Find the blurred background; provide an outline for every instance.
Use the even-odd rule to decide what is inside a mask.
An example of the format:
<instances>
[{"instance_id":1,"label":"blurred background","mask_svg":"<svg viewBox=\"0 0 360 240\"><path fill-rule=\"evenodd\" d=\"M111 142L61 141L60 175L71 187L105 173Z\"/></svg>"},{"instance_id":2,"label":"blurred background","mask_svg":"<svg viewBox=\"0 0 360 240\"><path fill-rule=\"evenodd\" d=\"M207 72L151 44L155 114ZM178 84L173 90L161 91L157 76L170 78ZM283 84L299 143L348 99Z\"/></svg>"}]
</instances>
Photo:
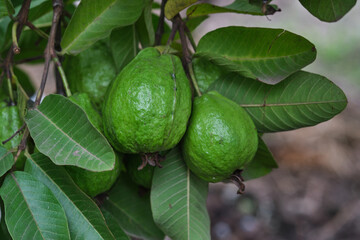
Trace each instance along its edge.
<instances>
[{"instance_id":1,"label":"blurred background","mask_svg":"<svg viewBox=\"0 0 360 240\"><path fill-rule=\"evenodd\" d=\"M196 29L194 37L197 41L207 32L216 28L232 25L255 27L281 28L303 36L316 45L318 59L304 70L324 75L345 90L349 103L347 109L331 120L316 126L293 131L264 135L265 140L278 163L279 167L267 176L246 182L246 193L241 196L235 195L236 187L229 184L211 184L209 192L208 207L212 223L212 239L217 240L303 240L355 240L360 239L360 74L360 2L356 5L346 16L336 23L325 23L312 16L298 1L276 0L271 2L278 5L283 10L268 18L261 16L249 16L237 14L214 14ZM218 5L227 5L234 1L211 1Z\"/></svg>"},{"instance_id":2,"label":"blurred background","mask_svg":"<svg viewBox=\"0 0 360 240\"><path fill-rule=\"evenodd\" d=\"M324 75L343 89L348 97L349 104L346 110L331 120L313 127L287 132L265 135L264 138L279 165L278 169L264 177L246 182L246 193L241 196L236 194L237 188L230 184L211 184L209 191L208 206L212 227L212 239L218 240L360 240L360 72L360 2L355 6L346 16L336 23L324 23L307 12L298 1L276 0L271 2L278 5L283 10L268 18L261 16L250 16L229 13L212 15L195 30L194 37L197 42L206 32L221 27L233 25L259 27L282 28L303 36L316 45L318 59L304 70ZM23 65L22 69L29 73L33 80L41 80L43 65ZM45 93L53 92L55 88L54 80L50 78ZM233 0L218 0L216 1L206 1L222 6L230 4ZM35 81L36 89L40 81Z\"/></svg>"}]
</instances>

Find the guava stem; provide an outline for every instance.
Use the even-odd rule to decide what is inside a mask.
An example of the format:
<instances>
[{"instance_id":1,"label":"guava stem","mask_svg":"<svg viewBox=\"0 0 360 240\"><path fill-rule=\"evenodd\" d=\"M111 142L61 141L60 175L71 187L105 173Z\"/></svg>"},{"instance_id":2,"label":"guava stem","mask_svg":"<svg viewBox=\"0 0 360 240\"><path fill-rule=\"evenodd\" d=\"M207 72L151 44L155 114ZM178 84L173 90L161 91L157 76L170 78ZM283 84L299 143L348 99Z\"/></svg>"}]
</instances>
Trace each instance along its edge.
<instances>
[{"instance_id":1,"label":"guava stem","mask_svg":"<svg viewBox=\"0 0 360 240\"><path fill-rule=\"evenodd\" d=\"M17 28L19 24L19 22L17 21L13 24L12 29L12 40L13 44L12 49L13 47L13 51L15 54L19 54L20 53L20 49L18 45L17 32Z\"/></svg>"},{"instance_id":2,"label":"guava stem","mask_svg":"<svg viewBox=\"0 0 360 240\"><path fill-rule=\"evenodd\" d=\"M165 159L163 156L162 156L157 152L155 153L149 153L141 154L142 163L138 168L138 170L141 170L148 164L155 167L156 166L160 168L162 168L162 165L159 163Z\"/></svg>"},{"instance_id":3,"label":"guava stem","mask_svg":"<svg viewBox=\"0 0 360 240\"><path fill-rule=\"evenodd\" d=\"M63 84L67 97L70 97L72 95L70 90L66 76L61 64L58 58L57 57L53 57L53 61L54 61L60 74Z\"/></svg>"},{"instance_id":4,"label":"guava stem","mask_svg":"<svg viewBox=\"0 0 360 240\"><path fill-rule=\"evenodd\" d=\"M200 90L197 82L196 79L193 69L191 61L189 64L188 62L188 67L191 80L193 84L195 90L198 96L202 96L202 94Z\"/></svg>"},{"instance_id":5,"label":"guava stem","mask_svg":"<svg viewBox=\"0 0 360 240\"><path fill-rule=\"evenodd\" d=\"M243 194L245 191L245 184L243 183L244 179L243 178L241 175L241 174L243 170L235 170L233 174L230 177L230 182L234 183L238 188L237 194Z\"/></svg>"}]
</instances>

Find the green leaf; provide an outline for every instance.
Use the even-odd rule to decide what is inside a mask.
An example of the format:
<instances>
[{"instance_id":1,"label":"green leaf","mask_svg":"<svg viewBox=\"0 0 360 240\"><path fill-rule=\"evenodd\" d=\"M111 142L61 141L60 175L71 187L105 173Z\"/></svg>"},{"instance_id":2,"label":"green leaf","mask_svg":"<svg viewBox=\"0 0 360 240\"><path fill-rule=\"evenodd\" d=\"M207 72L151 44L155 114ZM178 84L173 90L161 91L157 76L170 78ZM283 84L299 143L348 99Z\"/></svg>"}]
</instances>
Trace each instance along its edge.
<instances>
[{"instance_id":1,"label":"green leaf","mask_svg":"<svg viewBox=\"0 0 360 240\"><path fill-rule=\"evenodd\" d=\"M246 77L256 79L270 83L275 83L280 81L291 74L303 68L315 60L316 56L316 50L313 44L304 38L300 36L282 29L255 28L237 27L226 27L207 33L199 42L197 49L196 56L204 57L219 65L223 66L232 71L235 71Z\"/></svg>"},{"instance_id":2,"label":"green leaf","mask_svg":"<svg viewBox=\"0 0 360 240\"><path fill-rule=\"evenodd\" d=\"M8 30L10 26L11 20L9 17L3 17L5 18L0 18L0 52L4 51L6 49L6 45L7 39L8 38L11 36L10 32Z\"/></svg>"},{"instance_id":3,"label":"green leaf","mask_svg":"<svg viewBox=\"0 0 360 240\"><path fill-rule=\"evenodd\" d=\"M63 209L50 190L43 184L29 174L24 172L15 172L7 176L0 190L0 194L5 204L6 223L13 239L70 239L69 231L65 214Z\"/></svg>"},{"instance_id":4,"label":"green leaf","mask_svg":"<svg viewBox=\"0 0 360 240\"><path fill-rule=\"evenodd\" d=\"M102 39L108 36L114 28L126 26L133 24L141 15L144 5L144 0L82 0L76 10L69 24L64 33L62 44L63 53L68 53L75 54L89 47L98 40Z\"/></svg>"},{"instance_id":5,"label":"green leaf","mask_svg":"<svg viewBox=\"0 0 360 240\"><path fill-rule=\"evenodd\" d=\"M206 92L210 85L217 80L220 76L226 72L226 71L217 65L208 60L204 58L196 58L192 60L192 62L193 68L197 83L201 92Z\"/></svg>"},{"instance_id":6,"label":"green leaf","mask_svg":"<svg viewBox=\"0 0 360 240\"><path fill-rule=\"evenodd\" d=\"M110 38L110 45L115 63L117 68L118 72L120 72L122 68L126 66L137 54L139 50L138 47L138 38L137 40L135 25L131 25L126 27L116 29L111 33Z\"/></svg>"},{"instance_id":7,"label":"green leaf","mask_svg":"<svg viewBox=\"0 0 360 240\"><path fill-rule=\"evenodd\" d=\"M109 144L103 136L89 121L84 111L70 100L60 95L53 94L46 97L43 101L37 108L29 109L25 117L28 128L37 148L44 154L50 158L56 165L72 165L96 172L113 170L115 162L115 156L114 152Z\"/></svg>"},{"instance_id":8,"label":"green leaf","mask_svg":"<svg viewBox=\"0 0 360 240\"><path fill-rule=\"evenodd\" d=\"M102 209L102 212L108 225L110 230L111 230L114 235L116 240L130 240L129 235L128 237L124 231L123 231L121 227L118 223L116 218L112 216L109 212L104 209Z\"/></svg>"},{"instance_id":9,"label":"green leaf","mask_svg":"<svg viewBox=\"0 0 360 240\"><path fill-rule=\"evenodd\" d=\"M181 11L187 7L197 2L197 0L169 0L166 2L165 9L165 17L170 20L171 19Z\"/></svg>"},{"instance_id":10,"label":"green leaf","mask_svg":"<svg viewBox=\"0 0 360 240\"><path fill-rule=\"evenodd\" d=\"M31 154L31 158L26 159L25 171L33 175L37 179L48 187L63 207L68 220L71 239L116 239L110 231L100 210L94 202L84 193L83 193L73 181L66 171L64 167L54 165L46 156L39 153Z\"/></svg>"},{"instance_id":11,"label":"green leaf","mask_svg":"<svg viewBox=\"0 0 360 240\"><path fill-rule=\"evenodd\" d=\"M32 96L35 92L35 89L32 82L31 81L29 76L22 70L20 68L14 67L14 74L16 75L17 79L21 86L25 91L28 96Z\"/></svg>"},{"instance_id":12,"label":"green leaf","mask_svg":"<svg viewBox=\"0 0 360 240\"><path fill-rule=\"evenodd\" d=\"M10 15L9 14L13 15L15 12L14 6L13 5L11 1L12 0L0 0L0 18L6 16Z\"/></svg>"},{"instance_id":13,"label":"green leaf","mask_svg":"<svg viewBox=\"0 0 360 240\"><path fill-rule=\"evenodd\" d=\"M19 110L17 106L7 106L3 107L0 107L0 145L5 147L5 148L9 150L17 147L19 144L21 140L21 136L18 134L9 141L3 145L1 142L11 137L22 125L21 116L20 118Z\"/></svg>"},{"instance_id":14,"label":"green leaf","mask_svg":"<svg viewBox=\"0 0 360 240\"><path fill-rule=\"evenodd\" d=\"M302 5L314 16L321 20L321 21L330 22L335 22L342 18L347 12L351 10L356 3L356 0L299 0Z\"/></svg>"},{"instance_id":15,"label":"green leaf","mask_svg":"<svg viewBox=\"0 0 360 240\"><path fill-rule=\"evenodd\" d=\"M12 239L9 232L5 222L5 215L4 204L1 198L0 199L0 207L1 205L0 212L0 239L3 240L12 240Z\"/></svg>"},{"instance_id":16,"label":"green leaf","mask_svg":"<svg viewBox=\"0 0 360 240\"><path fill-rule=\"evenodd\" d=\"M164 238L164 235L154 223L151 211L149 193L143 192L140 196L139 190L137 185L129 180L129 176L124 175L120 175L119 179L108 195L102 206L103 210L114 219L115 219L118 225L129 235L138 238L152 240L159 240Z\"/></svg>"},{"instance_id":17,"label":"green leaf","mask_svg":"<svg viewBox=\"0 0 360 240\"><path fill-rule=\"evenodd\" d=\"M187 16L190 18L208 15L208 14L221 13L237 13L241 14L260 15L264 15L262 10L263 0L235 0L234 2L227 6L222 7L207 3L202 3L192 6L187 9ZM275 5L266 5L267 7L266 15L271 15L275 13L279 8Z\"/></svg>"},{"instance_id":18,"label":"green leaf","mask_svg":"<svg viewBox=\"0 0 360 240\"><path fill-rule=\"evenodd\" d=\"M154 172L151 193L151 205L155 222L164 232L168 236L172 239L210 239L210 222L206 207L206 202L208 190L208 183L195 176L186 166L182 158L179 148L175 148L170 153L166 155L166 159L163 164L163 169L156 168Z\"/></svg>"},{"instance_id":19,"label":"green leaf","mask_svg":"<svg viewBox=\"0 0 360 240\"><path fill-rule=\"evenodd\" d=\"M152 0L145 0L146 4L143 12L141 16L136 23L137 34L138 34L142 47L143 48L145 48L154 45L155 39L155 33L153 25L152 14Z\"/></svg>"},{"instance_id":20,"label":"green leaf","mask_svg":"<svg viewBox=\"0 0 360 240\"><path fill-rule=\"evenodd\" d=\"M245 180L249 180L257 178L264 176L272 171L272 169L277 168L278 166L272 154L268 148L263 140L259 136L259 143L257 151L252 161L247 165L242 173L242 177L243 176Z\"/></svg>"},{"instance_id":21,"label":"green leaf","mask_svg":"<svg viewBox=\"0 0 360 240\"><path fill-rule=\"evenodd\" d=\"M347 100L343 91L332 82L323 76L303 71L300 71L293 74L281 82L275 85L270 85L249 79L233 73L222 77L212 84L209 89L216 90L224 96L236 102L246 110L252 118L259 132L273 132L290 130L308 126L312 126L330 119L342 111L347 106Z\"/></svg>"},{"instance_id":22,"label":"green leaf","mask_svg":"<svg viewBox=\"0 0 360 240\"><path fill-rule=\"evenodd\" d=\"M0 146L0 177L4 175L10 168L11 170L12 165L14 164L14 160L12 152L8 151L7 149L2 146Z\"/></svg>"}]
</instances>

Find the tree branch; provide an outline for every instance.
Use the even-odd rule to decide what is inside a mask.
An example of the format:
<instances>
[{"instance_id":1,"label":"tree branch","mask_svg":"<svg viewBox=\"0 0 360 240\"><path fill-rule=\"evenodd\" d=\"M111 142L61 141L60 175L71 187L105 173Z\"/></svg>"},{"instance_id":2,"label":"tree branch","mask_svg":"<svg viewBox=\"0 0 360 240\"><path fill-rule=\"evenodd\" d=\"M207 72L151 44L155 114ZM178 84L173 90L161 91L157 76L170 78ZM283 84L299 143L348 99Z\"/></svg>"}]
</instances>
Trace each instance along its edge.
<instances>
[{"instance_id":1,"label":"tree branch","mask_svg":"<svg viewBox=\"0 0 360 240\"><path fill-rule=\"evenodd\" d=\"M35 102L35 107L39 105L44 92L44 91L49 70L50 62L52 58L57 58L56 52L55 49L55 40L58 24L59 21L63 10L63 1L61 0L53 0L53 15L52 24L48 41L45 51L44 56L45 61L44 65L44 69L41 82L40 87L37 94Z\"/></svg>"},{"instance_id":2,"label":"tree branch","mask_svg":"<svg viewBox=\"0 0 360 240\"><path fill-rule=\"evenodd\" d=\"M155 45L160 45L161 43L161 39L164 32L164 27L165 15L164 13L165 9L165 5L167 1L168 0L162 0L161 5L161 9L160 16L156 32L155 37Z\"/></svg>"}]
</instances>

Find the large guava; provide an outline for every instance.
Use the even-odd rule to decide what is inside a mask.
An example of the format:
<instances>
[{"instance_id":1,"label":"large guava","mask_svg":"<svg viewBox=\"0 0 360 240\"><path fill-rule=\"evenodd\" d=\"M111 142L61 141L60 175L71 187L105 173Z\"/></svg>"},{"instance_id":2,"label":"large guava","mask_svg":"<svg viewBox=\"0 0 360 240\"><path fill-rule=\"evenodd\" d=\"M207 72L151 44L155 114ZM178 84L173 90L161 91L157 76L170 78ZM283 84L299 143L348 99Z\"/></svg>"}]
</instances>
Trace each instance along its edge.
<instances>
[{"instance_id":1,"label":"large guava","mask_svg":"<svg viewBox=\"0 0 360 240\"><path fill-rule=\"evenodd\" d=\"M187 124L191 111L191 92L190 85L182 66L180 59L176 56L169 54L161 54L154 48L146 48L139 53L121 72L109 88L103 109L103 119L105 135L113 146L119 151L125 153L154 153L173 148L182 138L186 130Z\"/></svg>"},{"instance_id":2,"label":"large guava","mask_svg":"<svg viewBox=\"0 0 360 240\"><path fill-rule=\"evenodd\" d=\"M258 140L257 131L252 120L245 110L234 102L224 97L215 91L212 91L194 99L192 115L190 120L188 129L184 137L182 149L184 158L188 167L194 173L199 177L209 182L217 182L227 180L236 170L241 169L252 160L257 150L258 144Z\"/></svg>"},{"instance_id":3,"label":"large guava","mask_svg":"<svg viewBox=\"0 0 360 240\"><path fill-rule=\"evenodd\" d=\"M115 78L117 73L115 63L109 47L105 40L101 40L96 43L90 48L82 52L75 56L66 56L64 63L64 68L70 88L73 93L78 92L86 92L90 97L91 101L100 106L102 102L108 86Z\"/></svg>"}]
</instances>

